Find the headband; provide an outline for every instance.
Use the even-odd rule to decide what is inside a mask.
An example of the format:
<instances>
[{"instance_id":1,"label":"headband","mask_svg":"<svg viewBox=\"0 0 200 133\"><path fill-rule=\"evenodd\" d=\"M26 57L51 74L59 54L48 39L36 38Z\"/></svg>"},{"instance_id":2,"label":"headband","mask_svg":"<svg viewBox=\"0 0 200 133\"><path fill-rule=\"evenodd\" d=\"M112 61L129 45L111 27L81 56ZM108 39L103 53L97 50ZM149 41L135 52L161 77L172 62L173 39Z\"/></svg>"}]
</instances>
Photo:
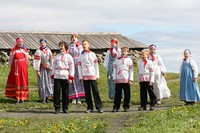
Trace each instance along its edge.
<instances>
[{"instance_id":1,"label":"headband","mask_svg":"<svg viewBox=\"0 0 200 133\"><path fill-rule=\"evenodd\" d=\"M18 38L16 41L16 45L21 42L23 42L23 39L22 38Z\"/></svg>"},{"instance_id":2,"label":"headband","mask_svg":"<svg viewBox=\"0 0 200 133\"><path fill-rule=\"evenodd\" d=\"M191 51L189 49L185 49L184 52L185 53L191 54Z\"/></svg>"},{"instance_id":3,"label":"headband","mask_svg":"<svg viewBox=\"0 0 200 133\"><path fill-rule=\"evenodd\" d=\"M149 46L149 50L151 48L156 49L156 46L152 44L152 45Z\"/></svg>"},{"instance_id":4,"label":"headband","mask_svg":"<svg viewBox=\"0 0 200 133\"><path fill-rule=\"evenodd\" d=\"M118 44L118 41L114 39L112 39L111 42L117 44Z\"/></svg>"},{"instance_id":5,"label":"headband","mask_svg":"<svg viewBox=\"0 0 200 133\"><path fill-rule=\"evenodd\" d=\"M40 42L41 43L47 43L47 42L44 38L40 39L39 43Z\"/></svg>"}]
</instances>

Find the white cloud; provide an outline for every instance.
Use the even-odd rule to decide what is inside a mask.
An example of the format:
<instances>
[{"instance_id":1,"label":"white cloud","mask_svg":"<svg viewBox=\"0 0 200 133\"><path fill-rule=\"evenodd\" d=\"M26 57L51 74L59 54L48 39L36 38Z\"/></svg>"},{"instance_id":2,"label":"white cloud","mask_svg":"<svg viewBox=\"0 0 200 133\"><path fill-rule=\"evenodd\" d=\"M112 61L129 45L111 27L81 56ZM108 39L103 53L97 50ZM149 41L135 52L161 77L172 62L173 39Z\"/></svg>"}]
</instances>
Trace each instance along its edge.
<instances>
[{"instance_id":1,"label":"white cloud","mask_svg":"<svg viewBox=\"0 0 200 133\"><path fill-rule=\"evenodd\" d=\"M71 1L67 0L45 0L41 1L37 0L30 1L24 0L13 0L5 1L1 0L0 6L1 8L0 15L1 13L1 25L6 27L2 29L16 28L19 29L19 27L28 29L37 30L72 30L78 26L77 30L84 31L90 30L95 31L99 26L97 25L109 26L109 25L119 25L123 26L128 24L134 26L176 26L187 26L185 25L194 26L198 26L199 20L197 16L200 11L199 6L199 2L196 0L175 0L172 2L165 0L158 1L156 0L135 0L137 1L129 0L83 0L75 0ZM119 28L116 26L115 29Z\"/></svg>"}]
</instances>

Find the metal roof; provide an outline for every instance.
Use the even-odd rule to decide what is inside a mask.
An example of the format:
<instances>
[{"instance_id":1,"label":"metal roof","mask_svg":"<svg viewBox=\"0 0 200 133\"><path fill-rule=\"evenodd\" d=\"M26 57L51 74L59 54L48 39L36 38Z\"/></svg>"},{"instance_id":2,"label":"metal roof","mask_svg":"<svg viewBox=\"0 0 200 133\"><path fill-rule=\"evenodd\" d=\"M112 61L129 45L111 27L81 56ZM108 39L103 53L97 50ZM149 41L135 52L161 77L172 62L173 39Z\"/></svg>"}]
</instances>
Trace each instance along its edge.
<instances>
[{"instance_id":1,"label":"metal roof","mask_svg":"<svg viewBox=\"0 0 200 133\"><path fill-rule=\"evenodd\" d=\"M47 40L47 44L50 49L53 50L58 50L58 43L62 40L63 40L69 43L71 42L70 38L73 33L71 32L28 32L4 31L0 31L0 49L10 49L14 46L15 42L15 39L18 37L22 37L24 41L27 48L31 50L35 50L39 48L40 46L39 41L41 38L45 38ZM85 33L77 33L79 37L78 36L80 43L83 39L87 39L90 43L90 49L106 49L110 48L110 41L112 38L116 38L118 40L120 47L126 46L130 48L145 48L148 46L142 43L126 37L121 35L120 33L114 33L94 32L96 33L91 32L87 32Z\"/></svg>"}]
</instances>

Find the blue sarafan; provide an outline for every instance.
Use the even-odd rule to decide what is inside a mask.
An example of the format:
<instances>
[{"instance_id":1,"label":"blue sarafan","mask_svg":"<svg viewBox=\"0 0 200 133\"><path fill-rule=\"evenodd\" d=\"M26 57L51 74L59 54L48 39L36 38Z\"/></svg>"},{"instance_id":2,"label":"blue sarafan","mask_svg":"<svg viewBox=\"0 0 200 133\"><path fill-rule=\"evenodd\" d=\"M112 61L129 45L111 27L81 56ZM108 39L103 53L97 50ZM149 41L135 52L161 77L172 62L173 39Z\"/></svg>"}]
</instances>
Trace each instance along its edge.
<instances>
[{"instance_id":1,"label":"blue sarafan","mask_svg":"<svg viewBox=\"0 0 200 133\"><path fill-rule=\"evenodd\" d=\"M182 62L180 74L181 74L180 81L180 100L187 102L195 102L200 101L200 94L198 85L197 81L194 81L195 76L197 79L198 73L198 68L194 60L190 58L191 59L185 60Z\"/></svg>"}]
</instances>

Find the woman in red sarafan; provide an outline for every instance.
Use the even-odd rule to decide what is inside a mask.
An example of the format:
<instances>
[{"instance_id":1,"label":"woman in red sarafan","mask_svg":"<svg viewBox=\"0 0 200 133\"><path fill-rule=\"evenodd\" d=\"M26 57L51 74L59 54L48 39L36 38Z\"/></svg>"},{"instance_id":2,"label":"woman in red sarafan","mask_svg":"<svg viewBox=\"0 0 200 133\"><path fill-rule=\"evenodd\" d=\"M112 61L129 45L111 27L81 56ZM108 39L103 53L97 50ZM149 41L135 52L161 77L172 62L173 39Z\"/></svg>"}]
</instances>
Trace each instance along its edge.
<instances>
[{"instance_id":1,"label":"woman in red sarafan","mask_svg":"<svg viewBox=\"0 0 200 133\"><path fill-rule=\"evenodd\" d=\"M28 52L26 48L23 43L23 39L19 37L19 38L16 39L16 43L14 47L12 48L10 52L10 56L9 63L11 66L10 72L8 77L7 82L5 96L11 98L15 99L17 103L22 102L23 102L28 99Z\"/></svg>"}]
</instances>

